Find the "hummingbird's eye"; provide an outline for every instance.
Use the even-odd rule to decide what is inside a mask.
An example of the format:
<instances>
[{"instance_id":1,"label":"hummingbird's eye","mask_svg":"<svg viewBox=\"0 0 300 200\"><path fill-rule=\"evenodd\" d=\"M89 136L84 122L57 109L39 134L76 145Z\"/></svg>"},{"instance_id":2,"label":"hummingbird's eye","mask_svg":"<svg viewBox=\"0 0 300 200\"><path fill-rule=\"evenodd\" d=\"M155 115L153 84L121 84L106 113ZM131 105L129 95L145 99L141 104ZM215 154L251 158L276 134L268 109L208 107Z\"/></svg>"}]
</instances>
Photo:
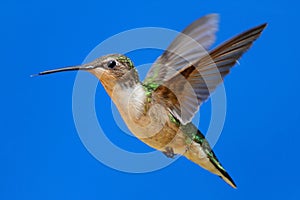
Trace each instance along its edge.
<instances>
[{"instance_id":1,"label":"hummingbird's eye","mask_svg":"<svg viewBox=\"0 0 300 200\"><path fill-rule=\"evenodd\" d=\"M114 68L116 65L116 61L114 60L110 60L109 62L108 60L107 67L110 68Z\"/></svg>"}]
</instances>

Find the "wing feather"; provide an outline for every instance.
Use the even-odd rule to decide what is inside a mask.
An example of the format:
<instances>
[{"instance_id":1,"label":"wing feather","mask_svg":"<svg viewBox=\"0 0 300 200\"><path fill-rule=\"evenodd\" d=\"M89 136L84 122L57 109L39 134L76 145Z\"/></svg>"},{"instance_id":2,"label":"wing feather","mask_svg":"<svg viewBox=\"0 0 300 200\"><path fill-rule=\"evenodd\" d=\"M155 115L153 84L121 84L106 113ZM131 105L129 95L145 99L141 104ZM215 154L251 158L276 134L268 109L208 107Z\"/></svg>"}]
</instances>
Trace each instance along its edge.
<instances>
[{"instance_id":1,"label":"wing feather","mask_svg":"<svg viewBox=\"0 0 300 200\"><path fill-rule=\"evenodd\" d=\"M238 59L251 47L253 43L260 35L263 30L266 26L266 24L261 25L253 28L243 33L224 43L210 52L210 54L200 58L192 65L183 68L161 84L153 93L153 98L157 101L163 102L168 107L170 111L182 124L186 124L191 121L201 104L208 99L210 95L223 80L224 77L229 73L231 68L235 65ZM162 95L164 92L164 98Z\"/></svg>"},{"instance_id":2,"label":"wing feather","mask_svg":"<svg viewBox=\"0 0 300 200\"><path fill-rule=\"evenodd\" d=\"M207 49L212 45L215 40L215 32L217 31L219 18L217 14L211 14L203 17L197 20L190 25L179 34L166 50L154 63L147 74L144 81L144 85L148 85L154 83L158 85L162 84L166 80L170 78L175 72L188 65L188 63L194 63L202 57L207 54Z\"/></svg>"}]
</instances>

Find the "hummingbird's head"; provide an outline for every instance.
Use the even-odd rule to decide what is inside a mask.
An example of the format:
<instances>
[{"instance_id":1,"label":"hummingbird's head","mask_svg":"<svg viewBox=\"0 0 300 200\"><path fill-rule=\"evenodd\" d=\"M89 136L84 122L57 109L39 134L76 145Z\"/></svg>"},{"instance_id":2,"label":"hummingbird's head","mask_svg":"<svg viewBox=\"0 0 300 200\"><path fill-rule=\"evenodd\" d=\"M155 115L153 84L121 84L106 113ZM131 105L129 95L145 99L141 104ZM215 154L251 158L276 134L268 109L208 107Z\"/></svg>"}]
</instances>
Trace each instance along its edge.
<instances>
[{"instance_id":1,"label":"hummingbird's head","mask_svg":"<svg viewBox=\"0 0 300 200\"><path fill-rule=\"evenodd\" d=\"M124 55L120 54L110 54L105 56L100 57L89 63L81 65L61 68L57 69L44 71L37 74L38 75L44 75L58 72L82 70L87 71L95 75L101 82L109 94L110 94L114 86L119 82L131 80L138 83L139 79L138 74L135 68L133 62L129 58Z\"/></svg>"},{"instance_id":2,"label":"hummingbird's head","mask_svg":"<svg viewBox=\"0 0 300 200\"><path fill-rule=\"evenodd\" d=\"M129 81L138 82L139 80L138 74L136 70L132 61L127 57L121 54L111 54L99 58L95 60L90 63L86 64L88 67L92 65L91 69L86 70L88 71L95 75L101 82L109 94L110 94L112 90L117 83L127 82Z\"/></svg>"},{"instance_id":3,"label":"hummingbird's head","mask_svg":"<svg viewBox=\"0 0 300 200\"><path fill-rule=\"evenodd\" d=\"M128 74L131 71L135 71L135 68L131 60L127 57L121 54L111 54L96 59L93 61L82 66L87 68L86 70L90 72L96 76L101 80L105 81L105 79L114 80L121 80L125 78Z\"/></svg>"}]
</instances>

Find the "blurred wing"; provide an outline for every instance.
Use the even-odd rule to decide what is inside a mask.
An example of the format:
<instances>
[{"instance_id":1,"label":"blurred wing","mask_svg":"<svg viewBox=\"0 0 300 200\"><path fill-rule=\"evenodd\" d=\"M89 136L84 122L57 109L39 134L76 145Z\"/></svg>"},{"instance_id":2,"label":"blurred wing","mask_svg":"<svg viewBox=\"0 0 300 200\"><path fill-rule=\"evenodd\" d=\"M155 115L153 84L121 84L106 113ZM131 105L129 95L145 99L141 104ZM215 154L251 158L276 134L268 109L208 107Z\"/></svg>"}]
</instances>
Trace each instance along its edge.
<instances>
[{"instance_id":1,"label":"blurred wing","mask_svg":"<svg viewBox=\"0 0 300 200\"><path fill-rule=\"evenodd\" d=\"M266 23L257 27L251 29L243 33L224 43L215 49L211 51L209 55L202 58L190 66L182 69L172 77L157 88L152 95L155 100L167 106L172 115L178 119L182 124L186 124L191 121L195 114L198 110L201 103L208 99L210 95L223 80L224 76L228 74L237 61L242 55L245 52L250 48L253 43L260 35L263 30L266 26Z\"/></svg>"},{"instance_id":2,"label":"blurred wing","mask_svg":"<svg viewBox=\"0 0 300 200\"><path fill-rule=\"evenodd\" d=\"M159 85L162 83L175 73L179 69L188 65L194 63L202 57L207 54L206 50L212 45L215 40L215 33L218 28L218 14L210 14L199 19L194 22L186 28L183 32L179 34L162 55L157 59L148 72L144 81L144 85L152 84Z\"/></svg>"}]
</instances>

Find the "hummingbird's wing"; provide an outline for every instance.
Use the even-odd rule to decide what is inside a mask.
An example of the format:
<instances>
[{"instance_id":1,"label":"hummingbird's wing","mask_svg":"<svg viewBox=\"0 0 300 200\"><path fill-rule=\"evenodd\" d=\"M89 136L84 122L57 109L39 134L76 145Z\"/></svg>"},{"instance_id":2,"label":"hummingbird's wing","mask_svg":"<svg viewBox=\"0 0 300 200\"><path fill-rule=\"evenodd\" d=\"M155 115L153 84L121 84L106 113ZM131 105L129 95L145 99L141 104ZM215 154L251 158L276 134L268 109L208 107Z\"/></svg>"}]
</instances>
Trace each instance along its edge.
<instances>
[{"instance_id":1,"label":"hummingbird's wing","mask_svg":"<svg viewBox=\"0 0 300 200\"><path fill-rule=\"evenodd\" d=\"M161 103L167 107L173 116L177 118L182 124L186 124L191 121L195 114L198 110L201 103L208 99L210 95L223 80L224 76L228 74L230 70L241 56L245 52L250 48L252 44L260 35L263 30L266 26L266 24L264 24L253 28L239 35L224 43L210 52L209 55L203 57L197 60L194 64L181 69L171 77L156 88L152 93L152 97L156 102Z\"/></svg>"},{"instance_id":2,"label":"hummingbird's wing","mask_svg":"<svg viewBox=\"0 0 300 200\"><path fill-rule=\"evenodd\" d=\"M148 85L152 84L157 86L161 84L177 71L181 68L188 65L188 63L192 63L196 62L200 58L207 54L207 49L212 45L215 40L215 32L217 31L219 18L217 14L211 14L203 17L197 20L190 25L179 34L166 50L154 63L147 74L144 81L144 85Z\"/></svg>"}]
</instances>

